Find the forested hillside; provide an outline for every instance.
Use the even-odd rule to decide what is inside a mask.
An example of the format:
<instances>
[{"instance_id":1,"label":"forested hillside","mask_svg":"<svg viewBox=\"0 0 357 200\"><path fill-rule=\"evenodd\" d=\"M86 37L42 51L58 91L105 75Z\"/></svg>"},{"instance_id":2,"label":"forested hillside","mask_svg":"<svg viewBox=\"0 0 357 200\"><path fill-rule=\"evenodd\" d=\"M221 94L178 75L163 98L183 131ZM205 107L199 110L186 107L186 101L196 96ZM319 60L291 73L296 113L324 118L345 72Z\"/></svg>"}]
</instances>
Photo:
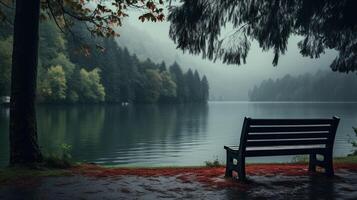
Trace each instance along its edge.
<instances>
[{"instance_id":1,"label":"forested hillside","mask_svg":"<svg viewBox=\"0 0 357 200\"><path fill-rule=\"evenodd\" d=\"M135 55L131 55L126 48L119 47L113 38L97 38L90 35L86 29L85 25L74 25L73 32L76 36L70 33L65 35L59 31L55 24L49 21L43 21L40 27L40 41L39 56L37 98L39 102L52 103L96 103L100 102L117 103L123 102L140 103L176 103L199 102L207 102L209 86L206 76L200 77L199 73L190 69L186 72L183 72L178 64L174 63L170 66L166 66L165 62L158 64L148 59L144 62L139 61ZM12 37L10 28L2 27L0 38L0 96L9 96L10 88L11 58L12 46Z\"/></svg>"},{"instance_id":2,"label":"forested hillside","mask_svg":"<svg viewBox=\"0 0 357 200\"><path fill-rule=\"evenodd\" d=\"M355 73L345 74L323 71L319 71L315 74L311 74L307 73L299 76L295 76L287 75L282 78L274 80L270 79L262 81L262 82L259 86L255 86L254 89L249 92L249 99L252 101L357 101L357 77Z\"/></svg>"}]
</instances>

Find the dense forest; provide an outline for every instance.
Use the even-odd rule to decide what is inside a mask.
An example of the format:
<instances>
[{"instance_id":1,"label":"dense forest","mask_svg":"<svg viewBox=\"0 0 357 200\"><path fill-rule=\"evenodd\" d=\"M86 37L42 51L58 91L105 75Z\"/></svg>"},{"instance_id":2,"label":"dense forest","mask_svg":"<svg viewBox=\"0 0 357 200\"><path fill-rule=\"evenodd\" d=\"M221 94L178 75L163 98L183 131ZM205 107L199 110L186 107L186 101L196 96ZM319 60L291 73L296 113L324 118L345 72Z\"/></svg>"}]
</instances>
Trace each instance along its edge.
<instances>
[{"instance_id":1,"label":"dense forest","mask_svg":"<svg viewBox=\"0 0 357 200\"><path fill-rule=\"evenodd\" d=\"M282 78L274 80L270 79L262 81L262 82L259 86L255 86L254 89L249 92L249 99L252 101L357 101L357 81L355 73L343 74L325 71L319 71L314 74L307 73L302 75L296 76L287 75Z\"/></svg>"},{"instance_id":2,"label":"dense forest","mask_svg":"<svg viewBox=\"0 0 357 200\"><path fill-rule=\"evenodd\" d=\"M184 73L176 62L169 66L164 63L157 64L148 59L141 62L135 55L131 55L126 48L119 47L113 38L105 38L93 37L86 29L85 24L78 24L73 27L73 32L66 34L61 33L54 23L49 21L43 21L40 26L40 35L37 100L43 103L96 103L100 102L115 103L125 102L136 103L174 103L207 102L209 94L209 88L206 76L200 77L199 73L190 69ZM11 58L12 46L11 28L1 27L0 44L0 96L8 96L10 91Z\"/></svg>"}]
</instances>

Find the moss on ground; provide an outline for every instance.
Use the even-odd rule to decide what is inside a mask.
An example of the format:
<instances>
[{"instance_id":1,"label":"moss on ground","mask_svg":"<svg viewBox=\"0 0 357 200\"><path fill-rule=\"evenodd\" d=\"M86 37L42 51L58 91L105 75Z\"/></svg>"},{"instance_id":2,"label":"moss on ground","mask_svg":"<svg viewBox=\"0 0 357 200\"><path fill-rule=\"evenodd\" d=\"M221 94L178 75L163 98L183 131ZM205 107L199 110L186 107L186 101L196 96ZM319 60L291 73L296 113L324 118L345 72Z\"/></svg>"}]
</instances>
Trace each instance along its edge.
<instances>
[{"instance_id":1,"label":"moss on ground","mask_svg":"<svg viewBox=\"0 0 357 200\"><path fill-rule=\"evenodd\" d=\"M21 168L17 168L14 167L10 168L4 168L0 169L0 184L5 184L11 182L13 182L19 180L34 179L44 177L63 176L67 176L71 174L70 171L61 169L41 169Z\"/></svg>"},{"instance_id":2,"label":"moss on ground","mask_svg":"<svg viewBox=\"0 0 357 200\"><path fill-rule=\"evenodd\" d=\"M334 162L339 163L348 163L357 164L357 155L352 155L350 156L344 157L340 157L334 158Z\"/></svg>"},{"instance_id":3,"label":"moss on ground","mask_svg":"<svg viewBox=\"0 0 357 200\"><path fill-rule=\"evenodd\" d=\"M338 163L353 164L357 164L357 155L349 155L351 156L341 157L334 157L334 163ZM309 162L309 156L307 155L303 155L301 156L295 156L292 161L291 163L297 163L304 164Z\"/></svg>"}]
</instances>

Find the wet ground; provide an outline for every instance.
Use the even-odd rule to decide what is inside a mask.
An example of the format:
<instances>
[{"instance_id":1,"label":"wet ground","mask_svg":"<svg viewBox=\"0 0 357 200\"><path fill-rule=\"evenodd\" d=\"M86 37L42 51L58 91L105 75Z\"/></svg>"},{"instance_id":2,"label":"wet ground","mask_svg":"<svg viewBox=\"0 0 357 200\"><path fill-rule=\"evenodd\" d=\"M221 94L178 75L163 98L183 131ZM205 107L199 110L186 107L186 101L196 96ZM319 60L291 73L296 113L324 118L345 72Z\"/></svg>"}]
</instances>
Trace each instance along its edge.
<instances>
[{"instance_id":1,"label":"wet ground","mask_svg":"<svg viewBox=\"0 0 357 200\"><path fill-rule=\"evenodd\" d=\"M72 175L59 177L45 177L33 179L26 179L0 185L0 199L98 199L315 199L357 199L357 165L343 165L337 166L335 177L329 178L319 173L308 173L305 165L252 165L247 167L249 182L244 184L232 179L223 178L224 167L212 168L180 168L132 169L111 169L88 165L72 169Z\"/></svg>"}]
</instances>

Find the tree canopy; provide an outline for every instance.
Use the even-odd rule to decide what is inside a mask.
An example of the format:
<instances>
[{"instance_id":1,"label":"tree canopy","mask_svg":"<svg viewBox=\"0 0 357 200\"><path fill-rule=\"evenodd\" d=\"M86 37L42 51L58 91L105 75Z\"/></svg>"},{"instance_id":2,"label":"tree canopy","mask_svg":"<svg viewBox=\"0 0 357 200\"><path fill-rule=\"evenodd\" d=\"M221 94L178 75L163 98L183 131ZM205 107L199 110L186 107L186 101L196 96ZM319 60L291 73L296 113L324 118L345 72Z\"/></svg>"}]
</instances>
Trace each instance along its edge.
<instances>
[{"instance_id":1,"label":"tree canopy","mask_svg":"<svg viewBox=\"0 0 357 200\"><path fill-rule=\"evenodd\" d=\"M257 41L262 49L266 51L272 49L274 53L273 65L278 65L279 56L286 52L289 36L298 35L303 37L298 46L302 55L317 58L327 49L334 49L339 53L330 66L333 71L348 72L357 70L357 12L355 11L357 4L355 0L285 0L218 0L214 1L208 0L200 0L194 1L182 0L180 5L172 8L168 18L171 23L170 30L170 36L179 48L193 54L202 54L203 57L211 60L222 59L224 63L237 64L245 63L253 39ZM232 31L227 34L222 34L224 27L233 27Z\"/></svg>"},{"instance_id":2,"label":"tree canopy","mask_svg":"<svg viewBox=\"0 0 357 200\"><path fill-rule=\"evenodd\" d=\"M54 21L63 32L70 32L74 23L80 21L87 23L86 28L89 32L95 35L105 37L115 36L119 34L115 31L115 27L123 25L123 19L129 16L127 12L131 9L143 10L143 14L138 19L142 21L164 21L163 6L163 0L103 0L99 1L87 0L43 0L41 3L41 9L40 18L43 20L49 19ZM8 10L13 8L12 0L0 0L0 21L4 21L8 23L12 23L12 17L8 15Z\"/></svg>"}]
</instances>

